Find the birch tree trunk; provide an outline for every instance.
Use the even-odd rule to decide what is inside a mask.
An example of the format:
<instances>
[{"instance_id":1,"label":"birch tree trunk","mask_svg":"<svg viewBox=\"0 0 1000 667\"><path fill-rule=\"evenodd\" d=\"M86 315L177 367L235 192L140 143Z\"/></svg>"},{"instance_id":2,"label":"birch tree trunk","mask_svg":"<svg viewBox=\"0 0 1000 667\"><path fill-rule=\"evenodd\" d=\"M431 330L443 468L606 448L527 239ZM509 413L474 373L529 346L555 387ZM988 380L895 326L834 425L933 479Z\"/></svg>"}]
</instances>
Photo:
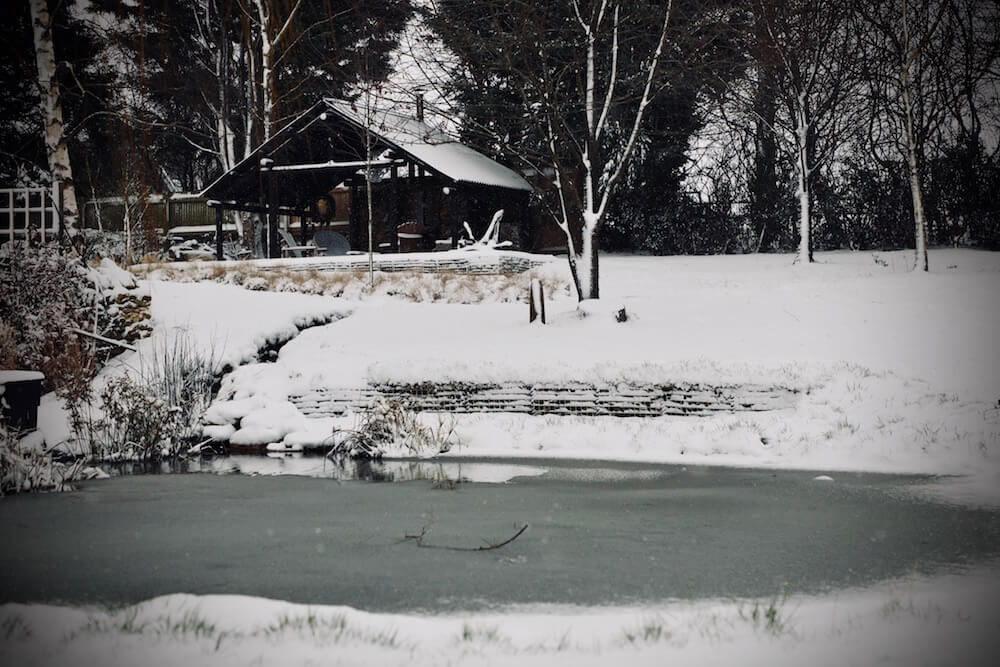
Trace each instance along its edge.
<instances>
[{"instance_id":1,"label":"birch tree trunk","mask_svg":"<svg viewBox=\"0 0 1000 667\"><path fill-rule=\"evenodd\" d=\"M954 29L950 4L933 0L899 0L877 10L881 5L861 5L864 18L882 38L873 45L883 53L882 65L898 86L897 90L888 91L881 103L899 125L898 149L905 159L913 209L914 235L914 269L928 272L928 223L924 202L921 170L923 166L926 141L939 127L953 99L957 87L946 65L953 58L948 48L954 43L947 33Z\"/></svg>"},{"instance_id":2,"label":"birch tree trunk","mask_svg":"<svg viewBox=\"0 0 1000 667\"><path fill-rule=\"evenodd\" d=\"M600 298L598 233L607 216L608 208L633 153L648 107L654 97L653 86L667 37L673 2L667 2L656 48L640 71L645 79L641 97L633 115L624 124L628 132L622 146L610 158L602 154L601 146L607 132L611 109L616 101L616 92L623 74L619 69L619 20L622 3L602 0L588 19L578 2L574 1L576 17L587 39L585 100L586 133L582 138L583 152L581 158L583 173L581 248L579 254L575 253L565 202L562 207L564 220L559 224L567 238L570 266L578 291L579 300ZM605 54L610 63L605 73L598 72L597 36L610 15L611 24L609 53ZM598 99L598 75L603 79L602 99ZM550 124L550 146L555 144ZM561 175L557 184L561 197L562 180ZM553 158L558 162L553 147ZM557 164L557 175L561 172Z\"/></svg>"},{"instance_id":3,"label":"birch tree trunk","mask_svg":"<svg viewBox=\"0 0 1000 667\"><path fill-rule=\"evenodd\" d=\"M903 0L901 13L903 40L906 51L899 70L900 91L903 105L903 115L908 173L913 208L915 239L915 270L929 271L927 247L927 227L924 207L919 155L921 151L918 145L915 130L911 68L920 54L925 42L921 40L918 44L911 47L911 33L907 0Z\"/></svg>"},{"instance_id":4,"label":"birch tree trunk","mask_svg":"<svg viewBox=\"0 0 1000 667\"><path fill-rule=\"evenodd\" d=\"M273 45L270 26L272 13L269 0L255 0L258 12L258 26L260 45L260 80L259 89L262 102L262 138L265 143L271 136L274 112L275 96L273 76Z\"/></svg>"},{"instance_id":5,"label":"birch tree trunk","mask_svg":"<svg viewBox=\"0 0 1000 667\"><path fill-rule=\"evenodd\" d=\"M908 178L910 186L915 229L915 268L925 272L929 270L927 243L927 230L926 217L923 200L923 191L919 160L919 148L917 144L914 127L913 112L908 72L908 67L904 67L900 74L904 112L904 124L908 171Z\"/></svg>"},{"instance_id":6,"label":"birch tree trunk","mask_svg":"<svg viewBox=\"0 0 1000 667\"><path fill-rule=\"evenodd\" d=\"M215 61L216 76L218 89L217 134L217 141L219 148L220 161L223 172L227 172L236 165L235 138L230 118L230 103L229 99L231 47L228 29L228 16L216 15L220 28ZM206 20L206 35L211 27Z\"/></svg>"},{"instance_id":7,"label":"birch tree trunk","mask_svg":"<svg viewBox=\"0 0 1000 667\"><path fill-rule=\"evenodd\" d=\"M813 263L813 186L822 169L833 161L839 147L846 145L864 119L855 100L864 86L863 73L858 61L859 36L854 23L854 5L823 0L758 0L753 4L761 24L756 33L769 56L781 62L785 74L777 84L778 92L787 111L793 142L798 184L799 216L798 222L799 240L796 260L806 264Z\"/></svg>"},{"instance_id":8,"label":"birch tree trunk","mask_svg":"<svg viewBox=\"0 0 1000 667\"><path fill-rule=\"evenodd\" d=\"M244 25L245 44L242 55L245 60L245 67L242 72L245 77L241 82L244 93L245 116L244 121L244 142L242 156L245 160L252 153L256 145L255 135L258 131L255 121L257 114L256 55L257 49L253 47L254 42L249 34L249 26Z\"/></svg>"},{"instance_id":9,"label":"birch tree trunk","mask_svg":"<svg viewBox=\"0 0 1000 667\"><path fill-rule=\"evenodd\" d=\"M797 194L799 201L799 230L800 236L798 252L798 258L802 263L813 263L813 252L811 230L812 225L810 184L813 166L810 156L810 120L806 105L805 94L800 94L796 112L796 123L795 134L797 146L798 178L798 187Z\"/></svg>"},{"instance_id":10,"label":"birch tree trunk","mask_svg":"<svg viewBox=\"0 0 1000 667\"><path fill-rule=\"evenodd\" d=\"M60 185L62 196L62 217L65 228L70 235L75 234L78 223L79 213L68 148L65 137L53 42L52 23L46 0L29 0L33 30L40 97L44 113L44 134L48 165L52 180Z\"/></svg>"},{"instance_id":11,"label":"birch tree trunk","mask_svg":"<svg viewBox=\"0 0 1000 667\"><path fill-rule=\"evenodd\" d=\"M302 5L302 0L297 1L283 21L276 14L277 8L273 0L255 0L258 16L258 26L260 45L260 93L262 104L263 141L267 141L273 133L276 122L278 95L275 67L277 50L290 30Z\"/></svg>"}]
</instances>

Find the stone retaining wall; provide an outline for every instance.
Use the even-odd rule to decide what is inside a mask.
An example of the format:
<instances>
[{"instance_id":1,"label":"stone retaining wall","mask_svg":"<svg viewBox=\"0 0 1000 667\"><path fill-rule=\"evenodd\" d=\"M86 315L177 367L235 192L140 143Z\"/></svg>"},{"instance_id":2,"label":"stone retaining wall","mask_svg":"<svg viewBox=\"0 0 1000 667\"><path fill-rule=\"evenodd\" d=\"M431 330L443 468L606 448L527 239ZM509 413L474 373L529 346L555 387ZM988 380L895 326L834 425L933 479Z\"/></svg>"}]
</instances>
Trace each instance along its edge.
<instances>
[{"instance_id":1,"label":"stone retaining wall","mask_svg":"<svg viewBox=\"0 0 1000 667\"><path fill-rule=\"evenodd\" d=\"M509 412L536 415L544 414L629 417L684 416L706 416L723 413L767 411L794 407L798 392L786 388L754 385L718 386L700 384L618 385L594 385L581 383L541 384L420 383L416 384L379 384L360 389L334 388L316 390L290 399L305 416L317 418L342 415L367 409L380 397L402 399L415 410L461 413L488 412Z\"/></svg>"}]
</instances>

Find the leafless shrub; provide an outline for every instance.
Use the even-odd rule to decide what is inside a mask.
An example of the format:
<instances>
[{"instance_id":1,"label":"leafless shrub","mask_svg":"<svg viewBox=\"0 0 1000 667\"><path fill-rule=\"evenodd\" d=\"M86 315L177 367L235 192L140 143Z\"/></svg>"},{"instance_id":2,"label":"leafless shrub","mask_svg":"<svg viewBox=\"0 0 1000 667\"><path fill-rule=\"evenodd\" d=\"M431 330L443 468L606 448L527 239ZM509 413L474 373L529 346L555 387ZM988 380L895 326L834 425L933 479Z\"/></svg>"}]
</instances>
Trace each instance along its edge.
<instances>
[{"instance_id":1,"label":"leafless shrub","mask_svg":"<svg viewBox=\"0 0 1000 667\"><path fill-rule=\"evenodd\" d=\"M46 248L32 249L13 248L0 253L0 306L5 332L4 355L12 368L36 369L45 372L49 387L58 388L64 379L59 372L64 369L74 374L82 365L61 357L65 354L76 358L80 350L69 350L67 330L74 327L89 330L94 317L93 285L81 264Z\"/></svg>"},{"instance_id":2,"label":"leafless shrub","mask_svg":"<svg viewBox=\"0 0 1000 667\"><path fill-rule=\"evenodd\" d=\"M69 401L81 393L81 384L91 379L101 363L121 350L114 346L79 338L74 329L90 332L113 339L132 341L149 333L148 318L149 297L132 285L125 290L107 286L108 275L104 268L92 269L51 247L17 248L0 250L0 327L3 333L0 354L6 367L40 370L45 374L47 388L60 392Z\"/></svg>"},{"instance_id":3,"label":"leafless shrub","mask_svg":"<svg viewBox=\"0 0 1000 667\"><path fill-rule=\"evenodd\" d=\"M143 358L140 373L141 381L149 394L165 402L170 411L170 422L167 429L167 439L179 447L199 436L201 432L199 418L211 402L216 380L214 371L218 363L214 348L210 348L206 355L200 352L187 335L175 335L171 342L153 343L151 353Z\"/></svg>"},{"instance_id":4,"label":"leafless shrub","mask_svg":"<svg viewBox=\"0 0 1000 667\"><path fill-rule=\"evenodd\" d=\"M206 357L199 353L189 338L180 334L167 343L153 344L151 352L141 357L139 370L135 376L125 375L111 379L99 395L99 407L95 409L88 402L71 412L74 430L79 440L88 444L92 458L99 460L153 460L177 457L188 449L189 444L200 435L199 418L211 401L215 380L214 369L216 364L214 350Z\"/></svg>"},{"instance_id":5,"label":"leafless shrub","mask_svg":"<svg viewBox=\"0 0 1000 667\"><path fill-rule=\"evenodd\" d=\"M99 460L136 460L159 459L162 454L161 444L167 436L171 415L170 406L161 398L148 391L146 387L127 376L120 376L109 381L100 395L103 417L91 440L92 456Z\"/></svg>"},{"instance_id":6,"label":"leafless shrub","mask_svg":"<svg viewBox=\"0 0 1000 667\"><path fill-rule=\"evenodd\" d=\"M380 460L390 448L399 448L408 455L419 456L431 453L443 453L449 451L455 442L454 421L447 415L438 415L437 424L429 426L422 422L417 413L404 401L394 398L381 398L359 416L358 425L353 429L339 429L334 431L332 438L334 444L328 454L332 458L343 458Z\"/></svg>"},{"instance_id":7,"label":"leafless shrub","mask_svg":"<svg viewBox=\"0 0 1000 667\"><path fill-rule=\"evenodd\" d=\"M52 456L34 447L22 446L19 433L9 431L0 424L0 497L15 493L39 491L59 491L67 489L70 483L85 476L87 472L84 460L80 459L67 463L54 460Z\"/></svg>"}]
</instances>

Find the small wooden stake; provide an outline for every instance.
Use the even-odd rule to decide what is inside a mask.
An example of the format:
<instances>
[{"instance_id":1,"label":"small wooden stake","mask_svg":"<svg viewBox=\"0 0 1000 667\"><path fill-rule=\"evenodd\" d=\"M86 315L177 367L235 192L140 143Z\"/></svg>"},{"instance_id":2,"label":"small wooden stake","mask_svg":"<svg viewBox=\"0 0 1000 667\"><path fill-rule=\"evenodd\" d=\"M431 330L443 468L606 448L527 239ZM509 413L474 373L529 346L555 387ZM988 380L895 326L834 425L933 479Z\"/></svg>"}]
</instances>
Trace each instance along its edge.
<instances>
[{"instance_id":1,"label":"small wooden stake","mask_svg":"<svg viewBox=\"0 0 1000 667\"><path fill-rule=\"evenodd\" d=\"M539 318L542 324L546 323L544 296L543 287L539 279L535 278L531 280L529 291L529 323L533 322Z\"/></svg>"}]
</instances>

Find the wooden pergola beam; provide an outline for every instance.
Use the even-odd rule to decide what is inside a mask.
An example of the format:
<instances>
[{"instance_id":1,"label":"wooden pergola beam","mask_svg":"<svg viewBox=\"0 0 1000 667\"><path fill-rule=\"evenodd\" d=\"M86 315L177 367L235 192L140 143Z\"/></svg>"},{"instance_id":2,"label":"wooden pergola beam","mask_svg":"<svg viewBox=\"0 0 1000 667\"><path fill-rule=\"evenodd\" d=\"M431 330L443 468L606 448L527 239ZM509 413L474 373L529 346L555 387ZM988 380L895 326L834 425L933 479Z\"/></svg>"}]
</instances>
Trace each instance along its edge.
<instances>
[{"instance_id":1,"label":"wooden pergola beam","mask_svg":"<svg viewBox=\"0 0 1000 667\"><path fill-rule=\"evenodd\" d=\"M271 171L275 172L308 171L318 171L330 169L335 170L349 170L370 168L382 168L406 164L404 160L374 160L370 162L364 161L342 161L340 162L331 160L323 163L301 164L275 165L271 167Z\"/></svg>"},{"instance_id":2,"label":"wooden pergola beam","mask_svg":"<svg viewBox=\"0 0 1000 667\"><path fill-rule=\"evenodd\" d=\"M244 212L259 213L267 213L268 208L257 203L241 203L233 201L229 201L223 202L215 200L210 200L205 204L211 208ZM285 215L308 216L313 213L306 209L284 206L277 206L278 213Z\"/></svg>"}]
</instances>

